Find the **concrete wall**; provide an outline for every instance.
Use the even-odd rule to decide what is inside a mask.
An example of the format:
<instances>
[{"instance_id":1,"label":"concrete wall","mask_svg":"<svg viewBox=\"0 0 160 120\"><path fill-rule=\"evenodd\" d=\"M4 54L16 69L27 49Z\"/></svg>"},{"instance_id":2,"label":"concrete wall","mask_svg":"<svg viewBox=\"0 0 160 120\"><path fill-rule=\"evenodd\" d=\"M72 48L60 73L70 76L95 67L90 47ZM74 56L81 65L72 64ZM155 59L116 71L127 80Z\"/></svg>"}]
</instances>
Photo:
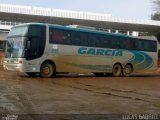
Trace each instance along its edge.
<instances>
[{"instance_id":1,"label":"concrete wall","mask_svg":"<svg viewBox=\"0 0 160 120\"><path fill-rule=\"evenodd\" d=\"M6 40L8 33L6 32L0 32L0 41L2 41Z\"/></svg>"},{"instance_id":2,"label":"concrete wall","mask_svg":"<svg viewBox=\"0 0 160 120\"><path fill-rule=\"evenodd\" d=\"M0 42L0 44L4 44L2 43L6 40L8 33L6 32L2 32L1 30L0 35L0 41L4 41L2 42ZM0 65L4 64L3 63L4 53L2 49L0 49Z\"/></svg>"}]
</instances>

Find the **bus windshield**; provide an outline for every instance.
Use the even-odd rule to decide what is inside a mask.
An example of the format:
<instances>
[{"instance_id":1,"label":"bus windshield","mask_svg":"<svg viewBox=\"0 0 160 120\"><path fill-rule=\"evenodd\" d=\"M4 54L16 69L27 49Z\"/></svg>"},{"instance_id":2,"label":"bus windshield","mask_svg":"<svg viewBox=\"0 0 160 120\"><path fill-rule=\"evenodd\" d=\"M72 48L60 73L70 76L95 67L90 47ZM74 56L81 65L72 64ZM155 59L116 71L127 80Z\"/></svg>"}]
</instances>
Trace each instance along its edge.
<instances>
[{"instance_id":1,"label":"bus windshield","mask_svg":"<svg viewBox=\"0 0 160 120\"><path fill-rule=\"evenodd\" d=\"M34 59L39 57L43 55L43 53L45 45L45 39L46 33L45 28L46 28L45 26L33 25L22 25L24 26L20 26L14 27L11 29L7 38L5 52L5 57L8 58L26 58L27 60L30 59Z\"/></svg>"},{"instance_id":2,"label":"bus windshield","mask_svg":"<svg viewBox=\"0 0 160 120\"><path fill-rule=\"evenodd\" d=\"M24 42L25 38L26 37L18 37L14 38L8 38L7 40L5 53L5 57L8 58L20 58L24 57L24 50L25 46L24 48L25 44L25 40Z\"/></svg>"},{"instance_id":3,"label":"bus windshield","mask_svg":"<svg viewBox=\"0 0 160 120\"><path fill-rule=\"evenodd\" d=\"M10 33L9 31L8 37L17 36L25 36L27 34L28 30L28 26L22 26L20 27L15 27L11 28Z\"/></svg>"}]
</instances>

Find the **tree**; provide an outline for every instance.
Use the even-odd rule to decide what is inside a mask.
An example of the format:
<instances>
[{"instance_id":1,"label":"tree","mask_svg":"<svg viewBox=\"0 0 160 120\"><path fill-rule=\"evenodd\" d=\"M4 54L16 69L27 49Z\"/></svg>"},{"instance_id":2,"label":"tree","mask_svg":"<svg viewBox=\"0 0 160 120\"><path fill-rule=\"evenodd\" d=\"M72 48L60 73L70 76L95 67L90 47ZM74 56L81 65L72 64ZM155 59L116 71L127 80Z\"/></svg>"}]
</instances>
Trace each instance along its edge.
<instances>
[{"instance_id":1,"label":"tree","mask_svg":"<svg viewBox=\"0 0 160 120\"><path fill-rule=\"evenodd\" d=\"M160 20L160 0L151 0L154 6L153 11L154 9L155 13L151 15L151 19L154 20Z\"/></svg>"},{"instance_id":2,"label":"tree","mask_svg":"<svg viewBox=\"0 0 160 120\"><path fill-rule=\"evenodd\" d=\"M160 0L151 0L154 6L154 10L158 12L160 12Z\"/></svg>"},{"instance_id":3,"label":"tree","mask_svg":"<svg viewBox=\"0 0 160 120\"><path fill-rule=\"evenodd\" d=\"M154 6L153 11L154 9L155 13L151 15L151 19L154 20L160 21L160 0L151 0ZM157 33L154 33L154 34L157 38L160 44L160 32Z\"/></svg>"},{"instance_id":4,"label":"tree","mask_svg":"<svg viewBox=\"0 0 160 120\"><path fill-rule=\"evenodd\" d=\"M151 15L151 19L154 20L155 20L159 21L160 19L160 13L155 13Z\"/></svg>"}]
</instances>

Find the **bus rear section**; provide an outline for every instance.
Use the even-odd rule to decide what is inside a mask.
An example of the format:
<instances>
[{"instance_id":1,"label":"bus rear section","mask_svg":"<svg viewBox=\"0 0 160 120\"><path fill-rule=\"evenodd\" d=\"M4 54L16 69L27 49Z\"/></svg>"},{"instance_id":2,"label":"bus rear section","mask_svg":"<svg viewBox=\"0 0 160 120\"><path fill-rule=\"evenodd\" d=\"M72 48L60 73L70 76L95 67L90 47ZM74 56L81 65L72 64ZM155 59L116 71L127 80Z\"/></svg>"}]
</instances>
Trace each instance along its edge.
<instances>
[{"instance_id":1,"label":"bus rear section","mask_svg":"<svg viewBox=\"0 0 160 120\"><path fill-rule=\"evenodd\" d=\"M159 68L160 66L160 48L158 51L158 59L157 64Z\"/></svg>"},{"instance_id":2,"label":"bus rear section","mask_svg":"<svg viewBox=\"0 0 160 120\"><path fill-rule=\"evenodd\" d=\"M2 50L0 50L0 65L3 65L3 59L4 55Z\"/></svg>"},{"instance_id":3,"label":"bus rear section","mask_svg":"<svg viewBox=\"0 0 160 120\"><path fill-rule=\"evenodd\" d=\"M3 65L4 53L5 41L1 41L0 39L0 65Z\"/></svg>"}]
</instances>

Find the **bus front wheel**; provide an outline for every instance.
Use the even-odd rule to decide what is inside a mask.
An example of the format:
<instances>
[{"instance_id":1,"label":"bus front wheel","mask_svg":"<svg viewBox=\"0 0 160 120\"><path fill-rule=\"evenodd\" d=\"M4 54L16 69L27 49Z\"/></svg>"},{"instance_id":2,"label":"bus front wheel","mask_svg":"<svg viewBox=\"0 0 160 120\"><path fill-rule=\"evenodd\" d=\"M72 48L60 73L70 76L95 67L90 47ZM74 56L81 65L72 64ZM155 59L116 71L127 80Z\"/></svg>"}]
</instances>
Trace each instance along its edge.
<instances>
[{"instance_id":1,"label":"bus front wheel","mask_svg":"<svg viewBox=\"0 0 160 120\"><path fill-rule=\"evenodd\" d=\"M128 64L124 66L126 67L123 68L123 76L128 77L129 77L133 70L131 65Z\"/></svg>"},{"instance_id":2,"label":"bus front wheel","mask_svg":"<svg viewBox=\"0 0 160 120\"><path fill-rule=\"evenodd\" d=\"M112 72L113 76L118 77L122 75L122 68L120 64L115 64L113 67Z\"/></svg>"},{"instance_id":3,"label":"bus front wheel","mask_svg":"<svg viewBox=\"0 0 160 120\"><path fill-rule=\"evenodd\" d=\"M43 63L41 66L40 73L40 77L49 78L54 76L55 74L55 66L53 64L49 63Z\"/></svg>"}]
</instances>

